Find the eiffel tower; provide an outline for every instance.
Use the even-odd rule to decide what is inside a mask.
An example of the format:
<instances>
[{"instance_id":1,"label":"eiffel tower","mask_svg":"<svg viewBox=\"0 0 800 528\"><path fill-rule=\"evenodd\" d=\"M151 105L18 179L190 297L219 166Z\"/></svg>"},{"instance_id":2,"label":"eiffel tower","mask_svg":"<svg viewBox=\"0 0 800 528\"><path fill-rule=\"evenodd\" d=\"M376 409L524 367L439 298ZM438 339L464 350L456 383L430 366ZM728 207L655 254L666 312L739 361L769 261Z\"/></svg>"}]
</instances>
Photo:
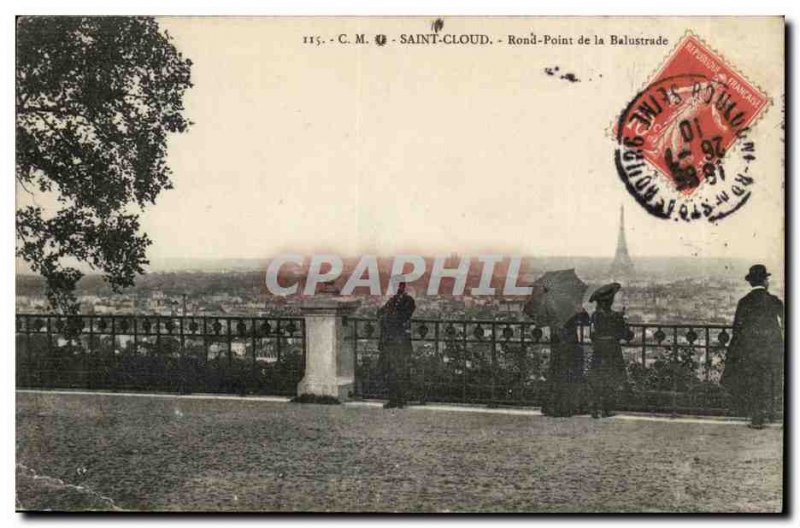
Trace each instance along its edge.
<instances>
[{"instance_id":1,"label":"eiffel tower","mask_svg":"<svg viewBox=\"0 0 800 528\"><path fill-rule=\"evenodd\" d=\"M634 275L634 266L628 251L625 234L624 221L624 209L622 205L620 208L620 221L616 253L613 261L611 265L609 273L612 279L627 279Z\"/></svg>"}]
</instances>

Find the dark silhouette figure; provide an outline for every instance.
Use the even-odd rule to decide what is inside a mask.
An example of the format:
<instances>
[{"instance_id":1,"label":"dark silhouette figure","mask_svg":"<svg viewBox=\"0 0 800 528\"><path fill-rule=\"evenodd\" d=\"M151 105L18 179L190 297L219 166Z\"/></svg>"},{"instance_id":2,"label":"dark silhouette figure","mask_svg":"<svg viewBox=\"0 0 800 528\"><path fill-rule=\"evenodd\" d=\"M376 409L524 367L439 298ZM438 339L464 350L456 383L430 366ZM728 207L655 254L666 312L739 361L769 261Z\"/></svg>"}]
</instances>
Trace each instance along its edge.
<instances>
[{"instance_id":1,"label":"dark silhouette figure","mask_svg":"<svg viewBox=\"0 0 800 528\"><path fill-rule=\"evenodd\" d=\"M412 351L410 328L411 318L415 309L415 301L406 291L406 284L401 282L398 286L398 292L392 297L379 309L378 314L381 336L379 344L380 359L389 394L389 399L384 408L403 408L406 404L409 359Z\"/></svg>"},{"instance_id":2,"label":"dark silhouette figure","mask_svg":"<svg viewBox=\"0 0 800 528\"><path fill-rule=\"evenodd\" d=\"M561 327L551 326L551 356L547 381L547 391L542 407L542 413L547 416L562 417L568 417L584 411L585 383L583 372L584 364L583 349L578 339L578 319L582 316L586 317L585 312L574 315Z\"/></svg>"},{"instance_id":3,"label":"dark silhouette figure","mask_svg":"<svg viewBox=\"0 0 800 528\"><path fill-rule=\"evenodd\" d=\"M538 326L549 326L551 339L551 351L546 385L542 400L542 411L545 415L563 417L581 412L585 395L583 350L577 335L579 321L587 317L582 302L587 285L576 275L574 268L546 272L531 285L531 294L523 310Z\"/></svg>"},{"instance_id":4,"label":"dark silhouette figure","mask_svg":"<svg viewBox=\"0 0 800 528\"><path fill-rule=\"evenodd\" d=\"M592 395L592 418L612 416L616 405L616 394L625 379L625 367L622 355L620 341L627 333L627 326L622 314L611 309L614 297L621 287L619 283L612 283L603 286L596 290L590 298L590 302L596 302L597 307L592 316L592 340L593 350L588 380Z\"/></svg>"},{"instance_id":5,"label":"dark silhouette figure","mask_svg":"<svg viewBox=\"0 0 800 528\"><path fill-rule=\"evenodd\" d=\"M733 325L733 335L727 354L725 368L721 380L722 385L730 392L739 411L751 419L751 428L763 428L766 421L774 420L776 412L776 399L781 393L784 346L783 334L784 320L784 306L782 301L767 291L769 274L763 265L758 264L751 267L745 278L753 289L738 302Z\"/></svg>"}]
</instances>

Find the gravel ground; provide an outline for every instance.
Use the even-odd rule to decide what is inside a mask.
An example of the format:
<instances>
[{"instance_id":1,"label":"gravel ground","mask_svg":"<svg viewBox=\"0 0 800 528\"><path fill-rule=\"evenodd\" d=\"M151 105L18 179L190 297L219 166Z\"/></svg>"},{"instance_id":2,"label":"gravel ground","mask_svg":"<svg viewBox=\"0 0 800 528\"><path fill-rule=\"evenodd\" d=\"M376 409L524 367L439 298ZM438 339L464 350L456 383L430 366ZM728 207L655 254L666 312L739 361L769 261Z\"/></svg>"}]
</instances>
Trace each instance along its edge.
<instances>
[{"instance_id":1,"label":"gravel ground","mask_svg":"<svg viewBox=\"0 0 800 528\"><path fill-rule=\"evenodd\" d=\"M677 423L611 419L571 418L338 406L310 405L245 401L17 393L17 509L85 510L299 511L618 512L683 511L694 512L780 512L782 483L782 428L754 431L742 425Z\"/></svg>"}]
</instances>

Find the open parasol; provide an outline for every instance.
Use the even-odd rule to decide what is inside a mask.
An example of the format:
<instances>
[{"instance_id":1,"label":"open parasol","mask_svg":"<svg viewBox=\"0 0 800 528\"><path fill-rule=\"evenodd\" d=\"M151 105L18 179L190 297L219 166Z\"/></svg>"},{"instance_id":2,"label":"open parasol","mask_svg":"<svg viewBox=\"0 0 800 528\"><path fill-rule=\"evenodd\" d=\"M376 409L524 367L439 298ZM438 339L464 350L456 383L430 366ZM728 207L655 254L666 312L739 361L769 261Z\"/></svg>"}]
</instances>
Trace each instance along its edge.
<instances>
[{"instance_id":1,"label":"open parasol","mask_svg":"<svg viewBox=\"0 0 800 528\"><path fill-rule=\"evenodd\" d=\"M583 310L583 299L587 286L576 274L574 269L546 272L532 284L532 293L524 307L524 311L536 325L561 327L572 317Z\"/></svg>"}]
</instances>

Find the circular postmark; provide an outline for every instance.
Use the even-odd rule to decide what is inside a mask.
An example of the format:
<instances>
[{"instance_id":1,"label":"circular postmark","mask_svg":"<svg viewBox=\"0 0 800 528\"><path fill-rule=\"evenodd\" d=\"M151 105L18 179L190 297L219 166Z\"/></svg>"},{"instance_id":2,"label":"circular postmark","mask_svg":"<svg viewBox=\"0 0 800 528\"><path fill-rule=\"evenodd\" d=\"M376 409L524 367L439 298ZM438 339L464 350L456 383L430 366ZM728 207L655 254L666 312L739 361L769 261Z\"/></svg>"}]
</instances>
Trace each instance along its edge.
<instances>
[{"instance_id":1,"label":"circular postmark","mask_svg":"<svg viewBox=\"0 0 800 528\"><path fill-rule=\"evenodd\" d=\"M615 163L618 174L630 194L651 214L661 218L687 222L702 220L716 222L732 214L748 202L755 179L751 166L756 159L754 142L749 139L749 120L745 110L738 108L724 82L697 73L662 78L646 87L634 97L622 112L615 127Z\"/></svg>"},{"instance_id":2,"label":"circular postmark","mask_svg":"<svg viewBox=\"0 0 800 528\"><path fill-rule=\"evenodd\" d=\"M736 212L749 201L756 178L752 165L756 160L755 145L750 136L751 127L769 104L768 97L734 69L694 34L687 33L651 81L626 105L614 127L616 169L629 193L653 216L678 222L708 221L716 222Z\"/></svg>"}]
</instances>

